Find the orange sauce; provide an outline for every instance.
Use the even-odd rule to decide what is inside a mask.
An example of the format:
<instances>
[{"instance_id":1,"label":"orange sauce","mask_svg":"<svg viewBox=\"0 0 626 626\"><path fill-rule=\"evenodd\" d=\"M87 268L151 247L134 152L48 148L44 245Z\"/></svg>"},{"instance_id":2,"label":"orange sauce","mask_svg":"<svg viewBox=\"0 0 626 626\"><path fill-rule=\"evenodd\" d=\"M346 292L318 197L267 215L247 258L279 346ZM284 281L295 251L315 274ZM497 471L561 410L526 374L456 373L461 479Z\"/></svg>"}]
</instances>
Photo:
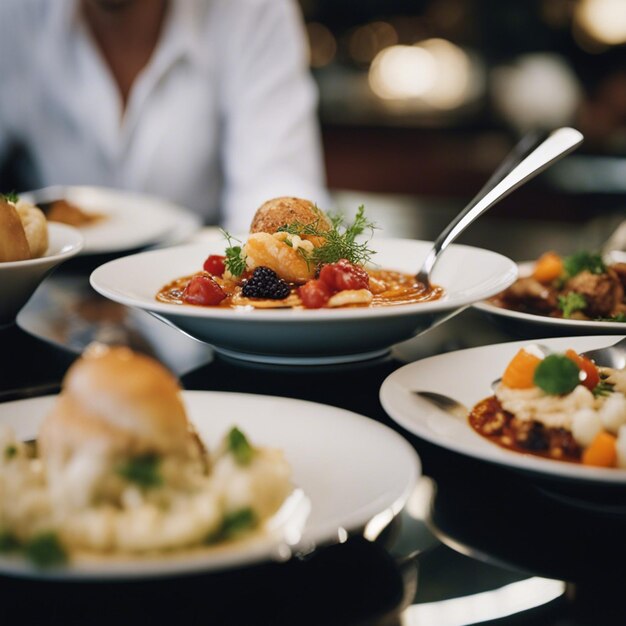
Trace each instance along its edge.
<instances>
[{"instance_id":1,"label":"orange sauce","mask_svg":"<svg viewBox=\"0 0 626 626\"><path fill-rule=\"evenodd\" d=\"M369 277L374 280L370 283L373 294L372 303L349 305L353 307L377 307L408 304L438 300L444 295L444 289L436 285L429 289L422 283L418 282L413 275L387 270L368 270ZM186 276L175 280L167 284L157 293L156 298L159 302L170 304L186 304L182 299L182 293L192 276ZM234 304L233 299L241 294L242 286L238 283L216 279L227 296L217 307L224 308L240 308L240 305ZM289 308L303 308L296 293L299 285L292 284L291 289L291 294L288 298L293 304ZM286 306L279 300L271 301L277 308ZM261 300L262 303L269 303L269 300Z\"/></svg>"}]
</instances>

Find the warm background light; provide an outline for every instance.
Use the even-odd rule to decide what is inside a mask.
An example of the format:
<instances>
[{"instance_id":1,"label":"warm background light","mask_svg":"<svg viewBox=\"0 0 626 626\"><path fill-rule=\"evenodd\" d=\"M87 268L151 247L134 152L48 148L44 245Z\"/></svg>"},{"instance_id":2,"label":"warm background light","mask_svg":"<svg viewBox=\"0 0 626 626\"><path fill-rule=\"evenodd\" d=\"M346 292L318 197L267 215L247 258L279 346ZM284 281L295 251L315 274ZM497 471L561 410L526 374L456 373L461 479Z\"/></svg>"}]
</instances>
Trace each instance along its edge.
<instances>
[{"instance_id":1,"label":"warm background light","mask_svg":"<svg viewBox=\"0 0 626 626\"><path fill-rule=\"evenodd\" d=\"M599 43L609 45L617 45L626 43L626 0L580 0L575 10L574 17L576 25L588 36Z\"/></svg>"}]
</instances>

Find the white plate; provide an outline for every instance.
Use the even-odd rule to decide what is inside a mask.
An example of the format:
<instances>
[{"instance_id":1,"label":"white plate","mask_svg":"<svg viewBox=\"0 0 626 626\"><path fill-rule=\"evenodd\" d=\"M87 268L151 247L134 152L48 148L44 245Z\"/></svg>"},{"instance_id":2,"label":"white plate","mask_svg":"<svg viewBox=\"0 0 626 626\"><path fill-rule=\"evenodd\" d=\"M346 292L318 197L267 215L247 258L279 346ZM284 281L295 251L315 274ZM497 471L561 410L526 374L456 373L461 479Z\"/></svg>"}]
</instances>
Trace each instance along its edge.
<instances>
[{"instance_id":1,"label":"white plate","mask_svg":"<svg viewBox=\"0 0 626 626\"><path fill-rule=\"evenodd\" d=\"M75 204L86 211L102 214L107 218L93 224L80 228L86 241L81 255L104 254L120 252L158 244L172 245L181 242L199 228L201 222L199 217L184 208L160 198L133 192L99 187L81 186L54 186L20 194L20 198L29 202L49 202L60 199L64 199Z\"/></svg>"},{"instance_id":2,"label":"white plate","mask_svg":"<svg viewBox=\"0 0 626 626\"><path fill-rule=\"evenodd\" d=\"M342 362L374 357L384 353L394 344L419 334L454 315L470 304L499 292L516 280L517 266L509 259L496 253L468 246L452 245L442 257L434 272L433 281L445 288L445 295L437 301L398 306L307 310L248 310L167 304L156 301L155 295L164 285L177 278L200 271L207 254L223 254L224 242L183 246L127 256L102 265L91 274L90 282L99 293L122 304L147 310L196 339L211 344L222 353L250 360L278 363L315 363ZM371 248L378 251L372 260L381 267L412 273L416 271L432 244L424 241L376 238L371 241Z\"/></svg>"},{"instance_id":3,"label":"white plate","mask_svg":"<svg viewBox=\"0 0 626 626\"><path fill-rule=\"evenodd\" d=\"M238 425L255 443L283 449L292 468L294 483L309 501L311 508L299 544L306 547L337 541L343 531L357 531L384 518L388 521L402 509L420 474L419 458L408 442L393 430L375 421L339 408L304 401L260 395L214 392L184 391L183 395L190 419L211 450L232 425ZM275 537L260 536L242 542L202 549L177 556L118 559L80 560L60 569L38 570L17 558L0 558L0 573L25 576L64 579L92 579L149 577L213 571L276 558L281 545ZM54 402L55 396L39 398L0 404L0 424L10 424L21 439L33 438L43 417Z\"/></svg>"},{"instance_id":4,"label":"white plate","mask_svg":"<svg viewBox=\"0 0 626 626\"><path fill-rule=\"evenodd\" d=\"M442 411L412 392L429 391L444 394L454 398L470 409L479 401L492 394L490 383L501 376L507 364L519 349L532 342L522 341L468 349L432 357L405 366L395 371L384 381L380 391L380 399L385 410L396 422L415 435L435 444L459 453L512 468L560 478L626 485L626 470L588 467L582 465L552 460L507 450L489 441L474 431L467 420ZM541 340L546 345L557 352L572 348L580 352L611 345L621 338L620 336L595 336L591 337L568 337Z\"/></svg>"},{"instance_id":5,"label":"white plate","mask_svg":"<svg viewBox=\"0 0 626 626\"><path fill-rule=\"evenodd\" d=\"M518 325L520 330L531 328L534 335L538 332L561 336L565 334L573 334L586 335L591 333L606 334L615 334L626 330L626 323L616 322L591 321L556 318L520 312L496 306L488 302L484 301L476 303L474 307L487 314L499 318L511 326ZM530 276L535 262L531 261L518 264L519 276Z\"/></svg>"},{"instance_id":6,"label":"white plate","mask_svg":"<svg viewBox=\"0 0 626 626\"><path fill-rule=\"evenodd\" d=\"M40 283L53 268L80 252L83 245L83 237L77 229L65 225L50 223L48 227L49 244L46 253L42 257L26 260L0 263L0 326L13 323L19 311L29 299Z\"/></svg>"}]
</instances>

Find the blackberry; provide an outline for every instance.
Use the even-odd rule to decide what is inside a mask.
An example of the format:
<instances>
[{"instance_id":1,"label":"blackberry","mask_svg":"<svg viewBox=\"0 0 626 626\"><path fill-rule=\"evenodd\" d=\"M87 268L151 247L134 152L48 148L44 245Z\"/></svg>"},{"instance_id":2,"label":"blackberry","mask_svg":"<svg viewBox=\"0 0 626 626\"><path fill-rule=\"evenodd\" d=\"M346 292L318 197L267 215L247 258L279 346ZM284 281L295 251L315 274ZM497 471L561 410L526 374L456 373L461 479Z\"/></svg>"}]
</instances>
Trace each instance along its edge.
<instances>
[{"instance_id":1,"label":"blackberry","mask_svg":"<svg viewBox=\"0 0 626 626\"><path fill-rule=\"evenodd\" d=\"M291 291L289 285L272 270L266 267L257 267L254 271L252 276L247 281L241 290L244 297L253 298L274 299L279 300L288 297Z\"/></svg>"}]
</instances>

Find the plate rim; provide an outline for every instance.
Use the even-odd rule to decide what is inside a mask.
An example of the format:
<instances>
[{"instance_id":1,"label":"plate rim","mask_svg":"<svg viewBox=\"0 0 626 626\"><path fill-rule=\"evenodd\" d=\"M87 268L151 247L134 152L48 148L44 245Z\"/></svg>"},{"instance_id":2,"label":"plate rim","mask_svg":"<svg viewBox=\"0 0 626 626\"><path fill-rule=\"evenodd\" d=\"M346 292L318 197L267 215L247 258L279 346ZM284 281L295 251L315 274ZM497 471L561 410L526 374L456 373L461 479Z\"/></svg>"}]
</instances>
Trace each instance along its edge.
<instances>
[{"instance_id":1,"label":"plate rim","mask_svg":"<svg viewBox=\"0 0 626 626\"><path fill-rule=\"evenodd\" d=\"M626 469L598 468L544 458L508 450L483 438L470 427L466 420L456 420L483 442L481 449L468 449L464 444L453 439L448 440L428 429L421 427L421 423L396 410L390 400L392 387L400 384L396 379L406 372L424 367L436 360L446 360L460 354L466 355L478 352L492 350L510 350L512 356L517 349L534 342L532 339L526 339L474 347L436 355L407 364L396 370L386 377L379 390L379 399L387 415L410 434L438 446L477 460L509 469L560 480L609 485L626 485ZM541 339L542 343L568 342L574 344L578 341L591 341L608 346L624 337L624 334L609 335L560 336ZM446 414L438 409L433 409L439 413Z\"/></svg>"},{"instance_id":2,"label":"plate rim","mask_svg":"<svg viewBox=\"0 0 626 626\"><path fill-rule=\"evenodd\" d=\"M395 490L392 497L386 491L384 506L371 499L366 508L351 513L339 526L328 520L316 529L308 529L306 523L302 534L304 546L312 543L315 547L340 542L338 530L342 528L349 532L359 532L373 519L391 514L395 517L402 510L422 472L421 458L406 438L392 428L374 419L347 409L308 400L262 394L225 391L193 390L181 390L182 397L220 397L225 404L242 397L247 402L262 402L283 404L286 412L295 405L308 405L310 411L308 419L316 411L323 411L333 419L344 419L365 428L377 430L391 441L403 458L404 483ZM279 545L278 540L268 537L258 543L252 541L244 552L235 545L234 558L218 561L213 555L191 552L186 560L176 557L157 560L126 559L116 560L107 563L108 567L100 567L88 564L51 569L38 569L19 557L0 557L0 574L23 578L47 580L77 580L92 581L146 579L195 574L216 574L233 569L249 567L270 561ZM41 396L8 402L0 404L0 423L4 422L2 412L9 410L11 405L30 403L50 403L58 394ZM302 488L306 497L304 486L295 485L296 489ZM137 562L143 565L137 568Z\"/></svg>"},{"instance_id":3,"label":"plate rim","mask_svg":"<svg viewBox=\"0 0 626 626\"><path fill-rule=\"evenodd\" d=\"M412 316L420 312L427 313L437 313L470 305L476 301L470 297L444 297L436 301L376 308L349 308L302 310L268 310L224 309L209 307L181 307L181 305L167 304L122 294L101 283L102 275L116 265L121 265L138 256L174 254L178 251L186 252L195 249L207 248L209 244L199 243L191 243L159 250L149 250L125 256L105 263L94 270L89 277L89 282L94 289L103 296L125 305L139 308L167 316L240 321L253 319L258 320L284 322L326 320L341 320L370 319L376 317L401 317ZM507 270L492 278L493 285L486 293L494 295L513 282L517 276L517 264L506 256L488 249L462 244L451 244L450 248L488 254L509 266ZM408 242L419 245L432 244L430 241L406 238L381 237L375 240L381 242ZM484 298L491 296L481 294L477 297Z\"/></svg>"}]
</instances>

